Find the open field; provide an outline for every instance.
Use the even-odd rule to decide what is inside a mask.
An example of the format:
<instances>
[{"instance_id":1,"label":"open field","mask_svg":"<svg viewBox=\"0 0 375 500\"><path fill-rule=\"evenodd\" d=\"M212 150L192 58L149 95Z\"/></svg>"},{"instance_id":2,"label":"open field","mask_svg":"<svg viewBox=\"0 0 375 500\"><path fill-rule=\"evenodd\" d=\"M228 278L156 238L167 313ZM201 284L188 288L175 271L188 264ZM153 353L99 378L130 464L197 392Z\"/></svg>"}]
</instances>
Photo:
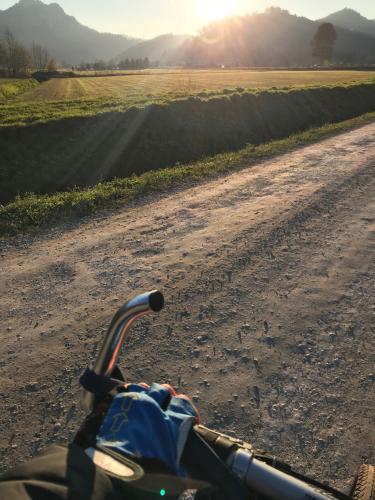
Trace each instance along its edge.
<instances>
[{"instance_id":1,"label":"open field","mask_svg":"<svg viewBox=\"0 0 375 500\"><path fill-rule=\"evenodd\" d=\"M203 91L219 91L224 89L249 88L291 87L313 85L329 85L365 81L375 78L375 72L359 71L267 71L245 70L177 70L175 71L146 71L142 74L138 72L124 76L54 79L23 95L20 99L27 101L70 100L85 98L89 99L100 98L114 98L130 100L134 102L140 99L150 98L170 93L186 95Z\"/></svg>"},{"instance_id":2,"label":"open field","mask_svg":"<svg viewBox=\"0 0 375 500\"><path fill-rule=\"evenodd\" d=\"M333 86L375 81L375 72L365 71L263 71L241 70L194 71L180 70L170 71L157 70L131 73L127 76L88 77L80 78L54 79L40 85L33 80L33 88L14 99L5 99L0 92L0 127L17 126L62 119L71 117L90 116L113 111L122 112L133 106L142 107L152 103L161 104L189 97L196 97L200 99L208 99L246 90L257 92L268 89L284 89L323 86L329 85ZM9 87L6 95L10 96L9 85L17 80L0 80ZM23 85L31 80L20 80Z\"/></svg>"},{"instance_id":3,"label":"open field","mask_svg":"<svg viewBox=\"0 0 375 500\"><path fill-rule=\"evenodd\" d=\"M39 85L33 80L33 88L10 100L0 96L0 127L16 126L61 119L71 117L90 116L113 111L123 112L133 106L142 107L152 103L161 104L191 96L206 99L246 90L259 91L267 89L283 89L330 85L332 86L375 81L375 72L365 71L261 71L243 70L191 71L177 70L173 71L149 70L143 73L137 72L131 73L127 76L88 77L80 78L54 79ZM7 86L17 80L6 80ZM19 80L24 83L31 80Z\"/></svg>"}]
</instances>

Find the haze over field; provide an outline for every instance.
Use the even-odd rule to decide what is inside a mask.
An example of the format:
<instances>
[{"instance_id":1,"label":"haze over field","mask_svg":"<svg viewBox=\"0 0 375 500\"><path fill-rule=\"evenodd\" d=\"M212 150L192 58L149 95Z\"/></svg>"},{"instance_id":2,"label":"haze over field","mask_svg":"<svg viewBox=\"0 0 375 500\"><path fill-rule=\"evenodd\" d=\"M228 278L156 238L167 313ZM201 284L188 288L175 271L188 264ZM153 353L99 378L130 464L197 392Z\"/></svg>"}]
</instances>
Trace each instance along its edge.
<instances>
[{"instance_id":1,"label":"haze over field","mask_svg":"<svg viewBox=\"0 0 375 500\"><path fill-rule=\"evenodd\" d=\"M58 0L59 5L69 14L74 16L83 24L91 27L101 32L120 33L135 37L150 38L169 32L196 34L206 22L230 15L241 15L262 12L268 7L277 6L288 10L294 14L316 20L326 16L345 7L351 8L360 12L369 19L375 19L375 3L371 0L331 0L327 1L317 0L313 2L306 0L163 0L108 0L104 1L82 0ZM4 10L12 6L16 0L0 0L0 10ZM46 4L51 4L53 0L46 0Z\"/></svg>"},{"instance_id":2,"label":"haze over field","mask_svg":"<svg viewBox=\"0 0 375 500\"><path fill-rule=\"evenodd\" d=\"M290 4L291 12L270 6L263 14L267 2L252 4L251 8L233 0L185 2L179 2L181 19L195 19L195 24L184 25L174 19L174 7L170 4L170 13L165 17L164 10L167 2L150 2L151 7L142 11L132 3L123 4L120 17L125 31L127 26L132 37L98 32L80 23L86 18L81 2L78 11L68 2L61 1L61 5L66 7L66 13L58 3L46 4L38 0L22 0L0 13L0 34L9 28L22 43L29 47L34 42L47 47L52 57L66 65L76 65L84 62L145 58L157 64L204 66L210 65L249 66L304 66L311 64L311 40L320 25L324 22L333 22L338 35L333 62L337 64L375 64L375 23L371 18L375 13L369 2L355 3L355 9L362 7L366 17L353 10L346 9L333 13L324 8L313 12L330 14L315 21L299 15L313 13L307 6L303 8ZM144 27L151 19L158 37L141 40L145 35ZM119 10L119 5L108 2L105 13L114 20ZM89 11L99 12L98 7L90 6ZM79 16L76 20L70 12L77 12ZM256 6L261 7L258 13L252 13ZM187 5L190 5L190 11L186 14ZM111 26L116 32L116 23Z\"/></svg>"}]
</instances>

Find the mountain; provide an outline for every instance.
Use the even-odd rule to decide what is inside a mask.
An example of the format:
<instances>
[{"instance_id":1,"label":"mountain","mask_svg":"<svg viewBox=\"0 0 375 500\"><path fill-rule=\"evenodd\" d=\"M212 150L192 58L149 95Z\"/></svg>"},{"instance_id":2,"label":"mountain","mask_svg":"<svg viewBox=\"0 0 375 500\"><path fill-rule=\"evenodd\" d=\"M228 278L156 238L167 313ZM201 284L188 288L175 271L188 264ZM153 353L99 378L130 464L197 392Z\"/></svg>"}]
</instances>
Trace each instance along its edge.
<instances>
[{"instance_id":1,"label":"mountain","mask_svg":"<svg viewBox=\"0 0 375 500\"><path fill-rule=\"evenodd\" d=\"M307 66L313 64L311 42L320 25L324 22L333 22L338 36L335 47L333 62L337 64L375 64L375 22L367 19L354 10L344 9L318 21L292 15L288 11L275 7L268 8L265 12L242 16L236 16L213 22L202 29L198 36L192 37L181 35L166 34L146 41L113 34L101 33L79 23L74 17L67 15L57 3L46 5L40 0L20 0L17 4L4 11L0 11L0 36L8 27L22 43L30 47L34 41L45 46L56 60L70 64L114 59L118 61L126 59L136 59L148 57L152 61L165 65L210 66L267 66L280 67Z\"/></svg>"},{"instance_id":2,"label":"mountain","mask_svg":"<svg viewBox=\"0 0 375 500\"><path fill-rule=\"evenodd\" d=\"M322 21L315 22L303 17L291 15L288 11L273 7L262 13L243 16L236 16L212 23L205 27L200 35L185 43L179 55L181 62L189 66L269 66L278 67L305 66L313 64L311 42ZM337 64L375 64L375 38L367 35L335 26L338 36L335 46L333 62Z\"/></svg>"},{"instance_id":3,"label":"mountain","mask_svg":"<svg viewBox=\"0 0 375 500\"><path fill-rule=\"evenodd\" d=\"M375 37L375 22L366 18L356 11L351 9L345 8L322 19L318 22L329 22L333 24L337 27L343 28L348 30Z\"/></svg>"},{"instance_id":4,"label":"mountain","mask_svg":"<svg viewBox=\"0 0 375 500\"><path fill-rule=\"evenodd\" d=\"M144 58L148 57L151 62L167 63L169 59L173 57L175 51L185 42L192 37L184 35L165 34L154 38L150 40L144 41L131 47L117 57L117 60Z\"/></svg>"},{"instance_id":5,"label":"mountain","mask_svg":"<svg viewBox=\"0 0 375 500\"><path fill-rule=\"evenodd\" d=\"M18 40L27 46L31 46L34 41L46 47L51 55L60 62L64 61L69 64L78 64L83 61L94 61L100 59L108 60L137 43L140 39L132 39L119 35L100 33L81 24L73 17L66 14L56 2L48 5L39 0L20 0L17 4L4 11L0 11L0 34L9 28Z\"/></svg>"}]
</instances>

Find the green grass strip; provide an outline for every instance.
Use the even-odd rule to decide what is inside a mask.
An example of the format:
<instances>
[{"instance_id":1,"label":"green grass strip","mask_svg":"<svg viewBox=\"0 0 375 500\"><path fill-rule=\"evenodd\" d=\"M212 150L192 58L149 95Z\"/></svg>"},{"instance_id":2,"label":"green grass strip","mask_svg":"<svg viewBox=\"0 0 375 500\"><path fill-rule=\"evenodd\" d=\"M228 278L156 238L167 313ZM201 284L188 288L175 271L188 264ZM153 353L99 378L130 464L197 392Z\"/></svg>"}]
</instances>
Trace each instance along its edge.
<instances>
[{"instance_id":1,"label":"green grass strip","mask_svg":"<svg viewBox=\"0 0 375 500\"><path fill-rule=\"evenodd\" d=\"M37 81L33 79L0 79L0 101L9 99L32 89L39 85Z\"/></svg>"},{"instance_id":2,"label":"green grass strip","mask_svg":"<svg viewBox=\"0 0 375 500\"><path fill-rule=\"evenodd\" d=\"M373 122L375 118L375 113L368 113L359 117L345 121L316 128L292 135L285 139L268 142L257 146L249 145L240 151L224 153L207 158L191 164L181 165L155 171L150 171L141 175L127 178L117 178L111 181L100 183L92 187L84 189L79 189L47 195L28 194L21 197L17 197L15 201L0 207L0 235L6 236L33 231L49 224L64 220L71 220L78 217L90 214L101 209L118 207L130 201L155 192L166 192L172 187L181 187L190 185L196 182L211 178L219 174L231 172L245 168L258 162L286 152L298 147L324 139L337 133L346 131Z\"/></svg>"}]
</instances>

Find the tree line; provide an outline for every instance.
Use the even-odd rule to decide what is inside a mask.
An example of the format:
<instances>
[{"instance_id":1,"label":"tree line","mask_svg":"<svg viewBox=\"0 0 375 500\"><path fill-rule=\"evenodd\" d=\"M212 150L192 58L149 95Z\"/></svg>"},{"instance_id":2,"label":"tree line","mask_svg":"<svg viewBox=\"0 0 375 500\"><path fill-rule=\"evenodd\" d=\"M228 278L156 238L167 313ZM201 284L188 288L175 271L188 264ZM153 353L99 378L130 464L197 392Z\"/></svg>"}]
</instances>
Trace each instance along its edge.
<instances>
[{"instance_id":1,"label":"tree line","mask_svg":"<svg viewBox=\"0 0 375 500\"><path fill-rule=\"evenodd\" d=\"M140 59L127 59L120 61L118 65L120 70L131 69L146 69L150 67L150 62L148 57L147 57L143 59L139 58Z\"/></svg>"},{"instance_id":2,"label":"tree line","mask_svg":"<svg viewBox=\"0 0 375 500\"><path fill-rule=\"evenodd\" d=\"M85 62L81 63L78 67L72 69L77 69L81 71L103 71L137 69L145 69L150 68L151 64L149 59L147 56L146 58L132 59L128 58L119 62L115 62L114 60L107 61Z\"/></svg>"},{"instance_id":3,"label":"tree line","mask_svg":"<svg viewBox=\"0 0 375 500\"><path fill-rule=\"evenodd\" d=\"M55 71L57 66L55 60L51 58L46 48L39 44L34 42L29 50L17 40L11 31L8 28L0 39L0 70L1 74L11 77L20 77L25 76L32 71Z\"/></svg>"}]
</instances>

